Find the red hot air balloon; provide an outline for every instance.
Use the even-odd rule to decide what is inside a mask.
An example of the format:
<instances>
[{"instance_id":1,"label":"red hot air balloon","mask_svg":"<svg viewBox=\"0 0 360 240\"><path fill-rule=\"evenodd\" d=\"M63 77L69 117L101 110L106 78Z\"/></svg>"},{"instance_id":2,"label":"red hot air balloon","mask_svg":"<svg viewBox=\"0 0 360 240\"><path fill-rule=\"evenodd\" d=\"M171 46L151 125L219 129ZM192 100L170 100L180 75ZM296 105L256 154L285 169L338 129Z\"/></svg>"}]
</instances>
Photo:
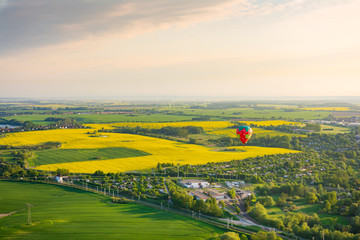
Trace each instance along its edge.
<instances>
[{"instance_id":1,"label":"red hot air balloon","mask_svg":"<svg viewBox=\"0 0 360 240\"><path fill-rule=\"evenodd\" d=\"M244 146L245 144L251 137L253 132L251 128L247 126L241 126L237 129L236 133L238 136L240 140L243 144Z\"/></svg>"}]
</instances>

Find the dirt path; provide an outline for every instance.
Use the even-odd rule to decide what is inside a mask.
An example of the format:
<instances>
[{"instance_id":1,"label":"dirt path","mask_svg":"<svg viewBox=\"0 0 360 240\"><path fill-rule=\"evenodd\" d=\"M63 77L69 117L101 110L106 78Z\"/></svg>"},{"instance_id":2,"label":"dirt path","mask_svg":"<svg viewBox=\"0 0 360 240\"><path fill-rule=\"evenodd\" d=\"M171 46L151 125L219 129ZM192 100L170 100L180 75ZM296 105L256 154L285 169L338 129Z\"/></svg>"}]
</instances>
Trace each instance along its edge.
<instances>
[{"instance_id":1,"label":"dirt path","mask_svg":"<svg viewBox=\"0 0 360 240\"><path fill-rule=\"evenodd\" d=\"M17 212L18 211L16 211L12 212L3 214L0 214L0 218L7 217L5 216L9 216Z\"/></svg>"}]
</instances>

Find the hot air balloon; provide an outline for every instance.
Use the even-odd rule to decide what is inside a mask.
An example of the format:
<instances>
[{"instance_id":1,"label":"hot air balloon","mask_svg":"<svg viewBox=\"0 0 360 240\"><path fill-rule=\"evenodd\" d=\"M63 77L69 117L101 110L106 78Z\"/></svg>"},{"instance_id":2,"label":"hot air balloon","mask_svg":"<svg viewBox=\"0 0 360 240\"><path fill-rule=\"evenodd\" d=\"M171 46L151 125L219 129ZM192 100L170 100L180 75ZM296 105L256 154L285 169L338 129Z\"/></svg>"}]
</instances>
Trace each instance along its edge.
<instances>
[{"instance_id":1,"label":"hot air balloon","mask_svg":"<svg viewBox=\"0 0 360 240\"><path fill-rule=\"evenodd\" d=\"M240 140L243 144L244 146L245 144L251 137L253 132L251 128L248 126L241 126L237 129L236 133L238 136Z\"/></svg>"}]
</instances>

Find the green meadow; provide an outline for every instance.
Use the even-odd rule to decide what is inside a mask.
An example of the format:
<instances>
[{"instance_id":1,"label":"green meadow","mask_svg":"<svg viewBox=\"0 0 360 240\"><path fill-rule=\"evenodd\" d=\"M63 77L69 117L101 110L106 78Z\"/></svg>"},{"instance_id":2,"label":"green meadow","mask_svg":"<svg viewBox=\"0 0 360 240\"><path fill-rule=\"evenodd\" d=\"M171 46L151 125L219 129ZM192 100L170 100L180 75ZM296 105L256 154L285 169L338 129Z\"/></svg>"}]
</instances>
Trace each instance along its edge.
<instances>
[{"instance_id":1,"label":"green meadow","mask_svg":"<svg viewBox=\"0 0 360 240\"><path fill-rule=\"evenodd\" d=\"M215 233L222 233L221 229L193 220L193 219L135 204L112 204L107 197L96 194L66 187L24 182L10 182L0 181L0 213L17 212L12 215L0 218L0 239L53 240L74 239L78 240L119 239L208 239ZM25 204L31 204L31 224L27 225L28 212Z\"/></svg>"},{"instance_id":2,"label":"green meadow","mask_svg":"<svg viewBox=\"0 0 360 240\"><path fill-rule=\"evenodd\" d=\"M126 114L69 114L65 115L26 115L8 116L3 118L8 120L15 119L19 121L30 121L35 124L42 125L48 125L53 122L47 121L44 120L49 117L60 118L73 118L77 121L86 124L106 123L125 122L163 122L184 121L188 121L197 116L184 116L164 114L136 114L132 115Z\"/></svg>"},{"instance_id":3,"label":"green meadow","mask_svg":"<svg viewBox=\"0 0 360 240\"><path fill-rule=\"evenodd\" d=\"M113 147L111 148L87 149L60 149L39 151L35 154L38 155L32 160L35 166L41 165L58 163L75 162L85 161L100 160L114 159L121 158L134 157L150 155L147 153L139 150L123 147Z\"/></svg>"},{"instance_id":4,"label":"green meadow","mask_svg":"<svg viewBox=\"0 0 360 240\"><path fill-rule=\"evenodd\" d=\"M313 119L324 119L328 117L331 111L310 111L298 109L269 109L239 108L230 108L228 109L170 109L167 111L177 112L181 112L188 115L211 116L223 117L230 118L255 119L270 119L274 118L277 119L281 117L283 119L302 119L306 120Z\"/></svg>"}]
</instances>

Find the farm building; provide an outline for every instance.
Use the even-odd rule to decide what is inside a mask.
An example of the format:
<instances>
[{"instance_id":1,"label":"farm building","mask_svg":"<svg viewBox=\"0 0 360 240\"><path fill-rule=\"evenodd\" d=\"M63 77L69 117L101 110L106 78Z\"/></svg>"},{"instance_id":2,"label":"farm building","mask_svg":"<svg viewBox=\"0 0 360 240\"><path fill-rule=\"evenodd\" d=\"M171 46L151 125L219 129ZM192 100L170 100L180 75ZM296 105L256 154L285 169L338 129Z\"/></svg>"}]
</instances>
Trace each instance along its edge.
<instances>
[{"instance_id":1,"label":"farm building","mask_svg":"<svg viewBox=\"0 0 360 240\"><path fill-rule=\"evenodd\" d=\"M204 194L200 192L194 191L195 192L191 192L190 195L195 196L193 197L197 200L202 200L204 201L208 199L209 197Z\"/></svg>"},{"instance_id":2,"label":"farm building","mask_svg":"<svg viewBox=\"0 0 360 240\"><path fill-rule=\"evenodd\" d=\"M208 193L208 195L216 199L217 200L221 200L225 199L225 197L224 193L220 193L214 190L210 190Z\"/></svg>"},{"instance_id":3,"label":"farm building","mask_svg":"<svg viewBox=\"0 0 360 240\"><path fill-rule=\"evenodd\" d=\"M185 187L194 189L201 188L208 188L210 185L210 183L204 180L200 180L190 179L189 180L185 180L181 181L181 184Z\"/></svg>"},{"instance_id":4,"label":"farm building","mask_svg":"<svg viewBox=\"0 0 360 240\"><path fill-rule=\"evenodd\" d=\"M56 176L55 175L54 180L60 183L63 183L65 179L68 179L70 177L66 176Z\"/></svg>"},{"instance_id":5,"label":"farm building","mask_svg":"<svg viewBox=\"0 0 360 240\"><path fill-rule=\"evenodd\" d=\"M230 188L239 187L243 184L245 184L245 182L243 181L237 181L229 182L231 181L226 181L225 184Z\"/></svg>"}]
</instances>

